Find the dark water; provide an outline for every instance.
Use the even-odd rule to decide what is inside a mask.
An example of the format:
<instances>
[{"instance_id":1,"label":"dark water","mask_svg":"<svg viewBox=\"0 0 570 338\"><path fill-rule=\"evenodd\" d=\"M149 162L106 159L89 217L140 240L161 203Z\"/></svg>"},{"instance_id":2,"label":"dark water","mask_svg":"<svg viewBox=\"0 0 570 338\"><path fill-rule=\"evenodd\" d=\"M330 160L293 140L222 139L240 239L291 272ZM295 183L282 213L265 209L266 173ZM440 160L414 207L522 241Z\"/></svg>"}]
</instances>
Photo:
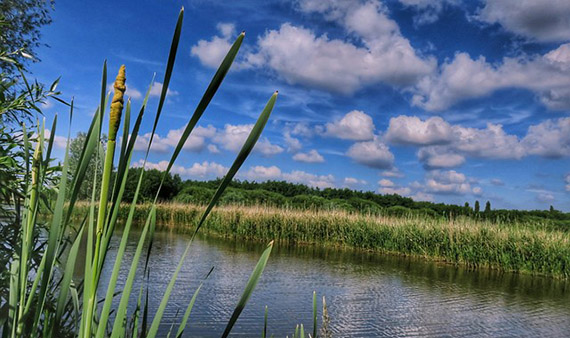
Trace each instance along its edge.
<instances>
[{"instance_id":1,"label":"dark water","mask_svg":"<svg viewBox=\"0 0 570 338\"><path fill-rule=\"evenodd\" d=\"M570 337L570 284L546 278L482 271L475 272L447 265L399 257L309 246L294 247L281 245L274 248L266 269L254 293L232 332L233 336L261 337L265 304L269 309L269 333L278 337L291 336L297 323L304 323L307 332L312 332L312 291L316 291L319 297L319 323L321 313L322 295L326 296L330 317L330 329L336 337L410 337L421 336L444 337ZM215 270L203 287L192 312L185 337L213 337L220 336L265 245L202 237L195 242L181 272L163 321L161 332L165 336L172 323L177 323L204 275L215 265ZM150 266L151 272L150 313L154 313L188 240L188 236L164 232L157 233ZM137 234L130 241L127 257L124 262L128 263L136 245ZM129 266L123 266L125 276Z\"/></svg>"}]
</instances>

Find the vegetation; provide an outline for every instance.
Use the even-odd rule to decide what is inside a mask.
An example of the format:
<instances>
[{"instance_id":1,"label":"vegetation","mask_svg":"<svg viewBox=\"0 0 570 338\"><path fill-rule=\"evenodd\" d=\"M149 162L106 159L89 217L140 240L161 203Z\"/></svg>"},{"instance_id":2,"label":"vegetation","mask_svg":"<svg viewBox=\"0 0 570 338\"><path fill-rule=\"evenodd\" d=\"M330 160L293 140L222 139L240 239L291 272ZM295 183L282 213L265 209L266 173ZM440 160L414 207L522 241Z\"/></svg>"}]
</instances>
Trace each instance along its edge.
<instances>
[{"instance_id":1,"label":"vegetation","mask_svg":"<svg viewBox=\"0 0 570 338\"><path fill-rule=\"evenodd\" d=\"M450 220L440 217L428 217L409 214L394 214L366 215L341 211L308 211L260 206L245 207L228 205L217 209L203 225L204 231L219 236L265 241L271 239L279 241L324 245L336 245L396 254L419 256L475 268L484 267L508 271L547 275L562 278L570 278L570 250L569 231L554 230L548 223L492 222L463 217ZM194 233L204 207L195 205L168 203L157 205L156 212L157 228ZM145 204L137 206L134 216L135 223L141 224L152 206ZM121 206L118 218L125 219L128 206Z\"/></svg>"},{"instance_id":2,"label":"vegetation","mask_svg":"<svg viewBox=\"0 0 570 338\"><path fill-rule=\"evenodd\" d=\"M224 205L231 205L279 207L306 210L335 210L368 214L377 214L398 216L418 216L441 217L452 219L459 217L467 217L477 220L485 220L502 223L514 222L523 223L537 222L543 224L548 224L553 228L563 230L570 230L570 213L564 213L552 207L548 210L512 210L498 209L492 210L490 202L486 202L484 211L479 211L479 201L475 201L475 209L471 208L467 202L463 206L428 202L417 202L408 197L404 197L394 194L383 195L368 191L364 192L347 189L328 188L322 189L312 188L305 185L279 181L254 182L234 180L230 184L226 194L219 202ZM208 203L214 192L220 180L202 181L189 180L182 182L178 175L167 175L165 191L159 199L164 202L188 203L202 205ZM151 199L157 188L156 179L151 178L145 191L141 193L141 201L147 201ZM131 196L136 186L135 182L126 186L125 196ZM145 171L151 177L159 177L160 173L154 169Z\"/></svg>"},{"instance_id":3,"label":"vegetation","mask_svg":"<svg viewBox=\"0 0 570 338\"><path fill-rule=\"evenodd\" d=\"M243 32L237 38L215 74L189 121L165 171L155 181L143 227L132 260L123 287L118 288L117 283L139 196L148 179L144 170L130 170L131 159L151 88L151 83L131 129L131 103L125 99L126 68L121 65L114 86L114 93L110 103L108 138L102 134L103 119L109 103L105 92L107 80L106 62L103 66L100 103L88 131L76 149L71 149L69 137L63 162L55 171L51 169L54 136L49 138L45 125L38 123L33 133L28 132L24 124L20 124L22 133L14 138L12 143L1 149L2 165L16 167L13 171L7 169L1 175L21 183L18 187L7 186L3 191L4 203L8 205L0 220L0 227L8 239L2 241L2 291L0 301L0 329L3 337L55 336L104 337L156 337L167 304L194 237L257 142L271 113L277 97L277 91L271 96L226 176L221 180L195 227L186 249L174 271L157 310L150 321L148 310L149 276L148 260L151 253L157 217L156 204L160 197L173 198L173 192L161 195L163 187L167 187L169 173L182 148L227 74L244 38ZM166 67L163 85L145 158L146 162L169 86L181 33L183 14L181 9L176 26ZM260 258L226 327L223 336L228 336L255 287L266 265L273 245L271 240ZM109 244L114 232L126 186L134 171L136 175L136 185L125 222L115 260L108 260ZM189 303L175 336L182 336L201 286L200 284ZM134 312L129 305L135 278L141 279L142 285ZM81 245L85 251L84 271L79 277L75 270ZM110 264L111 271L106 290L100 290L103 267ZM81 193L90 196L84 209L75 208ZM35 106L35 97L31 94L22 98L22 102ZM14 97L2 96L2 105L12 105ZM50 127L51 135L56 135L57 116ZM88 173L93 184L83 186ZM6 157L17 153L19 157L10 162ZM137 276L138 267L144 259L142 274ZM73 163L69 155L72 150L77 160ZM73 117L73 101L69 105ZM94 170L88 172L88 166L95 166ZM295 336L305 337L303 332ZM78 219L71 216L80 214ZM141 297L146 290L146 298Z\"/></svg>"}]
</instances>

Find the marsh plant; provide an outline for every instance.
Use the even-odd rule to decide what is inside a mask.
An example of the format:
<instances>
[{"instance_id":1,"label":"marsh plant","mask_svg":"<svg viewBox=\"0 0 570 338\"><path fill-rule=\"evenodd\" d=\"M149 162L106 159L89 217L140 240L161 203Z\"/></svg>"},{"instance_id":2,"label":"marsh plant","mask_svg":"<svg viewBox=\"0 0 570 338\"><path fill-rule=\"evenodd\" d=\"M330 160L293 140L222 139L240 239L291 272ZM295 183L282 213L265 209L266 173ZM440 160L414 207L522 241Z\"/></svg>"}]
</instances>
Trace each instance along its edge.
<instances>
[{"instance_id":1,"label":"marsh plant","mask_svg":"<svg viewBox=\"0 0 570 338\"><path fill-rule=\"evenodd\" d=\"M12 253L9 264L9 296L0 303L3 309L1 327L3 337L59 336L98 337L156 337L159 333L159 326L181 269L193 240L228 185L252 150L264 128L275 104L277 91L270 97L242 148L208 204L201 213L184 252L175 268L156 312L149 316L148 307L148 289L149 263L157 217L157 200L163 183L179 155L183 146L208 106L229 70L245 36L243 31L237 38L214 75L188 122L163 174L161 184L145 216L136 247L130 262L124 261L127 242L134 221L135 209L146 171L139 170L136 189L132 200L122 201L135 145L146 109L152 82L149 86L138 113L132 113L131 101L124 98L128 74L124 65L120 67L114 83L114 90L110 103L106 144L103 148L102 130L110 95L105 93L107 78L107 65L103 64L100 101L87 132L76 169L70 170L69 135L56 189L50 194L46 194L46 181L55 137L45 138L46 130L44 125L38 127L34 139L22 136L25 192L21 198L14 197L13 201L23 200L22 212L12 220L17 226L17 241L11 249ZM175 62L182 26L184 12L182 8L177 21L164 74L163 85L144 159L145 165L166 98ZM254 269L222 335L228 336L250 297L266 265L273 246L271 240ZM101 164L101 170L94 170L91 197L83 212L75 209L81 187L90 163ZM110 242L116 228L121 202L127 203L128 209L114 260L109 259ZM199 285L181 318L179 327L167 334L178 337L182 335L188 322L194 303L203 285ZM123 264L130 264L129 271L118 287L119 272ZM110 267L110 276L102 283L104 266ZM312 336L316 336L316 298L314 298L314 326ZM57 116L51 127L51 136L56 134ZM69 104L71 124L74 106L72 100ZM84 273L74 271L77 265L84 266ZM142 286L136 291L134 285L137 278ZM128 304L133 301L131 295L139 295L135 304ZM305 335L302 328L295 335L300 337ZM39 231L42 223L47 223L44 231ZM70 215L81 214L78 220Z\"/></svg>"}]
</instances>

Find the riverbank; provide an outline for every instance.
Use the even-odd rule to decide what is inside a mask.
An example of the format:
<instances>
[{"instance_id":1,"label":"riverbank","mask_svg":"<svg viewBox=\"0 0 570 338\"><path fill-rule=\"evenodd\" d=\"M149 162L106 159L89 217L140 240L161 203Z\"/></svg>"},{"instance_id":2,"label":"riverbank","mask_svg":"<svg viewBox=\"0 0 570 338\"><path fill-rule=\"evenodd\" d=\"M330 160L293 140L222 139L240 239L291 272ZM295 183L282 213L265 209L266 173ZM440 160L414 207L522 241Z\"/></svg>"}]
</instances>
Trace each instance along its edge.
<instances>
[{"instance_id":1,"label":"riverbank","mask_svg":"<svg viewBox=\"0 0 570 338\"><path fill-rule=\"evenodd\" d=\"M286 242L340 246L396 254L411 255L476 268L489 268L507 271L546 275L558 278L570 278L570 234L564 231L549 229L548 225L516 223L493 223L464 218L451 220L416 216L398 217L353 214L339 211L301 211L262 207L225 206L214 209L201 231L221 236L243 239L268 241L273 239ZM159 204L157 210L157 227L183 233L191 232L198 220L204 207L185 204ZM145 204L136 206L135 223L142 225L151 206ZM128 205L123 205L120 210L120 218L125 220L128 213ZM81 207L78 211L82 212L87 210Z\"/></svg>"}]
</instances>

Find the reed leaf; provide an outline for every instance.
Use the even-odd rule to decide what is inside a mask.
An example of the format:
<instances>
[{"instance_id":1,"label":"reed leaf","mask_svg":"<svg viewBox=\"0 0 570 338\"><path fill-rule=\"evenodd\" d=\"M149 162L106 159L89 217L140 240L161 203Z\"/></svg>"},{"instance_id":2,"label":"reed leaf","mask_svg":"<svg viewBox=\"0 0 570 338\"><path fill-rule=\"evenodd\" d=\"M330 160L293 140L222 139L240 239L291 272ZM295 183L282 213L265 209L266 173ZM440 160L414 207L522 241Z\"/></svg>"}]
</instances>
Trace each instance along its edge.
<instances>
[{"instance_id":1,"label":"reed leaf","mask_svg":"<svg viewBox=\"0 0 570 338\"><path fill-rule=\"evenodd\" d=\"M221 337L224 338L228 336L248 301L259 280L260 277L266 265L273 247L273 241L271 241L265 250L262 254L251 275L247 283L243 293L237 305L234 310L232 315Z\"/></svg>"}]
</instances>

